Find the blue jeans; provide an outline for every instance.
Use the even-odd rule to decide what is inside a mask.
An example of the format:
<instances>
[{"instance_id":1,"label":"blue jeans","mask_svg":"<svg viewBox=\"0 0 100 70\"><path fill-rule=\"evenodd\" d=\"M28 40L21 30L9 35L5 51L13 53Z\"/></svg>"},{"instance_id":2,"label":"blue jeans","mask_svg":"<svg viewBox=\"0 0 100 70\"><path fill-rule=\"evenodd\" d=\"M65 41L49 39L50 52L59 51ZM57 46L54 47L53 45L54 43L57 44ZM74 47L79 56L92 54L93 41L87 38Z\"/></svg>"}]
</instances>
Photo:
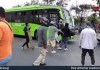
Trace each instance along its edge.
<instances>
[{"instance_id":1,"label":"blue jeans","mask_svg":"<svg viewBox=\"0 0 100 70\"><path fill-rule=\"evenodd\" d=\"M67 37L62 37L60 45L61 47L63 43L64 44L64 48L67 48Z\"/></svg>"},{"instance_id":2,"label":"blue jeans","mask_svg":"<svg viewBox=\"0 0 100 70\"><path fill-rule=\"evenodd\" d=\"M8 56L7 58L0 60L0 66L7 66L8 62L12 59L12 56Z\"/></svg>"}]
</instances>

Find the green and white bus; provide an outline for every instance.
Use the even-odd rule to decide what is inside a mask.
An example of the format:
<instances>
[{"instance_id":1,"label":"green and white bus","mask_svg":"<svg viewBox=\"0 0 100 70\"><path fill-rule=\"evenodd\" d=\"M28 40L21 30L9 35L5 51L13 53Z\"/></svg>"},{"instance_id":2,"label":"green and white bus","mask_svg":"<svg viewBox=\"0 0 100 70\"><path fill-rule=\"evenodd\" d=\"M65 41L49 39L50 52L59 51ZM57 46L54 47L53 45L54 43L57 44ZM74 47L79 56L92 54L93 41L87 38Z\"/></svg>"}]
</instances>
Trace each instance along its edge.
<instances>
[{"instance_id":1,"label":"green and white bus","mask_svg":"<svg viewBox=\"0 0 100 70\"><path fill-rule=\"evenodd\" d=\"M15 35L20 35L24 36L24 32L23 29L25 25L25 21L26 22L30 23L31 30L30 28L31 35L32 37L36 37L37 33L37 30L41 24L39 18L40 16L45 17L49 20L48 23L49 24L51 20L54 20L57 24L60 18L64 19L65 24L66 22L69 23L69 26L72 31L74 28L74 21L69 11L61 7L57 6L51 6L37 5L32 5L30 6L16 7L15 8L7 9L6 10L6 19L10 24L12 28Z\"/></svg>"}]
</instances>

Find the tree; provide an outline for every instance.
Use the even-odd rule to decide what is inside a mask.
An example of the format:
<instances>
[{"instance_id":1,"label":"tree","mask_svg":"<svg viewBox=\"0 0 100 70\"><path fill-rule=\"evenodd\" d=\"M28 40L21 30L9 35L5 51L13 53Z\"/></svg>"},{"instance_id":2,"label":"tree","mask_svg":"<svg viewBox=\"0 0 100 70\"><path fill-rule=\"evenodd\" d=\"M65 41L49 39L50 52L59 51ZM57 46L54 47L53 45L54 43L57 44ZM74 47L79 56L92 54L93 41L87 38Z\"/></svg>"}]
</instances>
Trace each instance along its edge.
<instances>
[{"instance_id":1,"label":"tree","mask_svg":"<svg viewBox=\"0 0 100 70\"><path fill-rule=\"evenodd\" d=\"M84 15L88 13L88 12L91 8L91 5L86 4L82 4L78 6L73 6L69 9L71 10L75 10L76 12L76 14L80 14L82 18L83 14L84 14Z\"/></svg>"},{"instance_id":2,"label":"tree","mask_svg":"<svg viewBox=\"0 0 100 70\"><path fill-rule=\"evenodd\" d=\"M28 2L27 2L23 5L26 6L32 5Z\"/></svg>"},{"instance_id":3,"label":"tree","mask_svg":"<svg viewBox=\"0 0 100 70\"><path fill-rule=\"evenodd\" d=\"M96 0L97 2L97 4L100 8L100 0ZM99 11L99 18L100 16L100 9Z\"/></svg>"},{"instance_id":4,"label":"tree","mask_svg":"<svg viewBox=\"0 0 100 70\"><path fill-rule=\"evenodd\" d=\"M76 17L78 17L81 11L81 9L78 6L76 7L75 6L72 6L70 9L72 11L72 10L75 10L76 11ZM78 15L78 16L77 16Z\"/></svg>"},{"instance_id":5,"label":"tree","mask_svg":"<svg viewBox=\"0 0 100 70\"><path fill-rule=\"evenodd\" d=\"M34 0L31 0L31 4L30 2L31 5L38 4L38 1Z\"/></svg>"},{"instance_id":6,"label":"tree","mask_svg":"<svg viewBox=\"0 0 100 70\"><path fill-rule=\"evenodd\" d=\"M24 5L25 6L33 5L38 4L38 1L34 0L31 0L30 4L29 2L25 2Z\"/></svg>"},{"instance_id":7,"label":"tree","mask_svg":"<svg viewBox=\"0 0 100 70\"><path fill-rule=\"evenodd\" d=\"M80 23L80 26L81 24L84 23L85 19L84 17L88 17L83 15L87 15L87 13L89 13L89 10L91 9L91 5L88 5L88 4L82 4L77 6L73 6L70 8L70 10L75 10L76 11L77 18L76 21L79 20L78 23ZM77 23L77 22L76 23Z\"/></svg>"},{"instance_id":8,"label":"tree","mask_svg":"<svg viewBox=\"0 0 100 70\"><path fill-rule=\"evenodd\" d=\"M95 0L97 1L97 5L99 5L100 7L100 0Z\"/></svg>"},{"instance_id":9,"label":"tree","mask_svg":"<svg viewBox=\"0 0 100 70\"><path fill-rule=\"evenodd\" d=\"M13 6L13 8L17 7L21 7L22 6L18 4L18 5Z\"/></svg>"},{"instance_id":10,"label":"tree","mask_svg":"<svg viewBox=\"0 0 100 70\"><path fill-rule=\"evenodd\" d=\"M58 2L57 1L56 5L61 6L62 6L62 1Z\"/></svg>"},{"instance_id":11,"label":"tree","mask_svg":"<svg viewBox=\"0 0 100 70\"><path fill-rule=\"evenodd\" d=\"M68 5L68 3L70 0L61 0L55 4L59 6ZM68 2L66 3L64 2Z\"/></svg>"},{"instance_id":12,"label":"tree","mask_svg":"<svg viewBox=\"0 0 100 70\"><path fill-rule=\"evenodd\" d=\"M43 1L47 3L47 5L56 0L45 0Z\"/></svg>"}]
</instances>

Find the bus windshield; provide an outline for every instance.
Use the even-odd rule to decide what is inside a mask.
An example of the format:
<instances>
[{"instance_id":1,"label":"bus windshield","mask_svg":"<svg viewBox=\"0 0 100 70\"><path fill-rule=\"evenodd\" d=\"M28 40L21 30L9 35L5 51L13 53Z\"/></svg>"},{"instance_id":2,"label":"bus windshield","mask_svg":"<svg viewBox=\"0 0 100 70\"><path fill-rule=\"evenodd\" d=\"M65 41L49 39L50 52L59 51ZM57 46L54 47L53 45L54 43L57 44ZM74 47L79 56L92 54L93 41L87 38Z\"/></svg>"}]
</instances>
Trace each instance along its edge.
<instances>
[{"instance_id":1,"label":"bus windshield","mask_svg":"<svg viewBox=\"0 0 100 70\"><path fill-rule=\"evenodd\" d=\"M68 10L67 10L63 8L62 10L63 10L64 15L65 23L68 23L70 28L72 29L74 26L74 22L72 17Z\"/></svg>"}]
</instances>

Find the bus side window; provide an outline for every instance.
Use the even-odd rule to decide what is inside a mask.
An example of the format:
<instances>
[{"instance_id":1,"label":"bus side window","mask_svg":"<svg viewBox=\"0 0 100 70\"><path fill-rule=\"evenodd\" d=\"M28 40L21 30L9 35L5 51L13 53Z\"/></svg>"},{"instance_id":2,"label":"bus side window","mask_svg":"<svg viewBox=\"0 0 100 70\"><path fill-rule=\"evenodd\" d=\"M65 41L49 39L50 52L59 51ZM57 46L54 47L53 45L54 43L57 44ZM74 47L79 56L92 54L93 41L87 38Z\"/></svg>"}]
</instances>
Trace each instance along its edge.
<instances>
[{"instance_id":1,"label":"bus side window","mask_svg":"<svg viewBox=\"0 0 100 70\"><path fill-rule=\"evenodd\" d=\"M17 12L15 12L14 15L15 17L14 21L17 22Z\"/></svg>"},{"instance_id":2,"label":"bus side window","mask_svg":"<svg viewBox=\"0 0 100 70\"><path fill-rule=\"evenodd\" d=\"M20 12L18 12L17 18L17 22L22 22L21 19L22 15L21 17L22 13Z\"/></svg>"},{"instance_id":3,"label":"bus side window","mask_svg":"<svg viewBox=\"0 0 100 70\"><path fill-rule=\"evenodd\" d=\"M9 22L11 22L11 13L6 13L6 20Z\"/></svg>"},{"instance_id":4,"label":"bus side window","mask_svg":"<svg viewBox=\"0 0 100 70\"><path fill-rule=\"evenodd\" d=\"M16 22L20 22L20 18L19 20L20 16L20 13L19 12L16 12L12 13L12 21Z\"/></svg>"},{"instance_id":5,"label":"bus side window","mask_svg":"<svg viewBox=\"0 0 100 70\"><path fill-rule=\"evenodd\" d=\"M26 13L24 17L24 22L26 23L30 23L30 21L31 11L26 11Z\"/></svg>"},{"instance_id":6,"label":"bus side window","mask_svg":"<svg viewBox=\"0 0 100 70\"><path fill-rule=\"evenodd\" d=\"M33 23L38 23L38 16L36 11L27 11L26 13L27 19L23 20L26 22Z\"/></svg>"},{"instance_id":7,"label":"bus side window","mask_svg":"<svg viewBox=\"0 0 100 70\"><path fill-rule=\"evenodd\" d=\"M25 18L26 12L22 12L21 15L21 21L24 22Z\"/></svg>"},{"instance_id":8,"label":"bus side window","mask_svg":"<svg viewBox=\"0 0 100 70\"><path fill-rule=\"evenodd\" d=\"M33 22L34 18L33 20L34 12L32 10L29 17L29 22L32 23L33 23Z\"/></svg>"},{"instance_id":9,"label":"bus side window","mask_svg":"<svg viewBox=\"0 0 100 70\"><path fill-rule=\"evenodd\" d=\"M16 17L14 13L11 13L11 21L9 22L15 22L15 17Z\"/></svg>"},{"instance_id":10,"label":"bus side window","mask_svg":"<svg viewBox=\"0 0 100 70\"><path fill-rule=\"evenodd\" d=\"M34 12L33 18L33 22L37 24L41 24L39 22L39 18L38 11L36 9Z\"/></svg>"},{"instance_id":11,"label":"bus side window","mask_svg":"<svg viewBox=\"0 0 100 70\"><path fill-rule=\"evenodd\" d=\"M38 18L37 11L33 11L35 10L31 11L30 20L31 23L38 23Z\"/></svg>"},{"instance_id":12,"label":"bus side window","mask_svg":"<svg viewBox=\"0 0 100 70\"><path fill-rule=\"evenodd\" d=\"M46 10L39 10L38 13L39 17L39 21L40 25L43 19L41 18L43 17L47 18L45 19L47 24L49 25L49 17L48 10L44 9Z\"/></svg>"}]
</instances>

